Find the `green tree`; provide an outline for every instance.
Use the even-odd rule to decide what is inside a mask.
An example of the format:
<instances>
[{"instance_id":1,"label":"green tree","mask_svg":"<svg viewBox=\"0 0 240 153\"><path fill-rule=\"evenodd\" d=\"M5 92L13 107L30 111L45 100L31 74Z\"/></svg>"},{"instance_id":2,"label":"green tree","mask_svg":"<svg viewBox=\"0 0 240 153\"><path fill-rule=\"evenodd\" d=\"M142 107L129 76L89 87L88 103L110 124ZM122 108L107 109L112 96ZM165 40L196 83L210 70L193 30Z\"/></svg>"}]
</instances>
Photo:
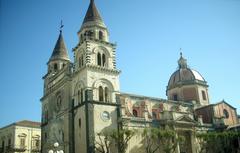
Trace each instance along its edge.
<instances>
[{"instance_id":1,"label":"green tree","mask_svg":"<svg viewBox=\"0 0 240 153\"><path fill-rule=\"evenodd\" d=\"M144 138L144 140L143 140L146 152L147 153L154 153L159 150L159 139L160 141L159 136L159 131L160 133L159 129L155 128L147 128L145 129L144 130L142 135Z\"/></svg>"},{"instance_id":2,"label":"green tree","mask_svg":"<svg viewBox=\"0 0 240 153\"><path fill-rule=\"evenodd\" d=\"M136 134L137 131L135 130L123 129L121 130L114 130L106 131L98 133L97 134L97 140L95 137L94 146L95 150L101 153L111 153L110 147L111 145L115 145L118 150L119 153L125 153L128 146L128 143L132 137Z\"/></svg>"},{"instance_id":3,"label":"green tree","mask_svg":"<svg viewBox=\"0 0 240 153\"><path fill-rule=\"evenodd\" d=\"M175 152L176 149L179 143L179 142L184 141L184 137L180 136L177 136L177 132L171 129L168 126L164 129L156 129L158 128L145 129L143 133L144 141L145 145L146 153L154 153L161 149L164 153L171 153Z\"/></svg>"},{"instance_id":4,"label":"green tree","mask_svg":"<svg viewBox=\"0 0 240 153\"><path fill-rule=\"evenodd\" d=\"M118 131L116 130L114 130L112 131L110 136L113 141L118 148L119 153L125 153L128 146L128 144L130 140L137 132L136 130L124 129L122 129Z\"/></svg>"},{"instance_id":5,"label":"green tree","mask_svg":"<svg viewBox=\"0 0 240 153\"><path fill-rule=\"evenodd\" d=\"M97 140L95 136L94 145L95 150L101 153L110 153L110 148L111 142L110 140L111 136L110 138L110 133L106 132L101 132L96 134L97 138Z\"/></svg>"},{"instance_id":6,"label":"green tree","mask_svg":"<svg viewBox=\"0 0 240 153\"><path fill-rule=\"evenodd\" d=\"M236 153L238 149L237 143L240 136L240 132L226 131L224 132L212 132L196 134L199 141L201 148L200 152L203 153L225 153L227 152L232 153Z\"/></svg>"},{"instance_id":7,"label":"green tree","mask_svg":"<svg viewBox=\"0 0 240 153\"><path fill-rule=\"evenodd\" d=\"M171 129L168 127L167 127L163 130L161 130L159 134L160 144L163 148L161 149L166 153L171 153L175 152L176 149L179 143L179 142L186 141L183 139L185 138L181 136L177 136L177 132L176 131Z\"/></svg>"}]
</instances>

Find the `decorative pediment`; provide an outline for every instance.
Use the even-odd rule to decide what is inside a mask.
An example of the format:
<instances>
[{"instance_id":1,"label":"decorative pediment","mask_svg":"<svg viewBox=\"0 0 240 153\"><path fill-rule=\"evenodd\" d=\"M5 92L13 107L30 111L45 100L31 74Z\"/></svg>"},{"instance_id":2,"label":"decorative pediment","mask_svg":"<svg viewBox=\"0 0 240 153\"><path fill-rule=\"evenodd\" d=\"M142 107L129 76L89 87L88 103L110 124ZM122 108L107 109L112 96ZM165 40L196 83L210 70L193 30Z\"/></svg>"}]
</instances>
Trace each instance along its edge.
<instances>
[{"instance_id":1,"label":"decorative pediment","mask_svg":"<svg viewBox=\"0 0 240 153\"><path fill-rule=\"evenodd\" d=\"M159 108L160 104L161 103L154 103L152 107L152 108L157 109Z\"/></svg>"},{"instance_id":2,"label":"decorative pediment","mask_svg":"<svg viewBox=\"0 0 240 153\"><path fill-rule=\"evenodd\" d=\"M26 137L28 135L24 133L20 133L19 135L18 133L18 137Z\"/></svg>"},{"instance_id":3,"label":"decorative pediment","mask_svg":"<svg viewBox=\"0 0 240 153\"><path fill-rule=\"evenodd\" d=\"M187 115L184 115L180 117L175 120L177 122L185 122L192 123L196 123L196 121L191 118Z\"/></svg>"},{"instance_id":4,"label":"decorative pediment","mask_svg":"<svg viewBox=\"0 0 240 153\"><path fill-rule=\"evenodd\" d=\"M137 103L136 101L133 105L133 107L141 107L141 103L143 102L139 101Z\"/></svg>"}]
</instances>

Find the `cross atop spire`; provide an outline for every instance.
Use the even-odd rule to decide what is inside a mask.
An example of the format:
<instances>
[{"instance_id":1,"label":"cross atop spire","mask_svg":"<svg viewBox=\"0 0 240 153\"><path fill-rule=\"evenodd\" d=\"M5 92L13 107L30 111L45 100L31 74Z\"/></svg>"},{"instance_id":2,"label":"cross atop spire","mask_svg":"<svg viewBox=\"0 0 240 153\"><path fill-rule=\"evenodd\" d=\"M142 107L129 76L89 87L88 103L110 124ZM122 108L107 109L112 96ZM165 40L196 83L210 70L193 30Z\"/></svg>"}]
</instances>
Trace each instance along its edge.
<instances>
[{"instance_id":1,"label":"cross atop spire","mask_svg":"<svg viewBox=\"0 0 240 153\"><path fill-rule=\"evenodd\" d=\"M63 21L61 19L60 26L60 33L62 33L62 30L64 26L63 23Z\"/></svg>"}]
</instances>

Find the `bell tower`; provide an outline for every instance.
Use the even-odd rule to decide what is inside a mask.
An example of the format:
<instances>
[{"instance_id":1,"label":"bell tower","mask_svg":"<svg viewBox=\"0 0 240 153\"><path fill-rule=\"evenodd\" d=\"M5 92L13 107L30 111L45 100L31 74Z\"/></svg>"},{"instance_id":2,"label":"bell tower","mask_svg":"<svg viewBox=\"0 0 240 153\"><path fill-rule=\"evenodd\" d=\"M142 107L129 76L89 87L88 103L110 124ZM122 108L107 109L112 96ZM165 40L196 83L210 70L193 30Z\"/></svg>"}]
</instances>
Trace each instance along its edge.
<instances>
[{"instance_id":1,"label":"bell tower","mask_svg":"<svg viewBox=\"0 0 240 153\"><path fill-rule=\"evenodd\" d=\"M110 42L109 41L109 34L107 28L104 23L96 7L94 0L91 1L84 19L81 27L78 33L79 41L77 45L73 50L74 54L74 67L75 79L76 83L83 88L82 91L83 92L87 89L93 90L93 100L100 101L115 102L115 93L119 91L119 79L118 77L120 72L116 68L116 60L115 53L116 45ZM84 98L80 98L80 100L84 100Z\"/></svg>"},{"instance_id":2,"label":"bell tower","mask_svg":"<svg viewBox=\"0 0 240 153\"><path fill-rule=\"evenodd\" d=\"M97 134L109 129L117 129L117 109L116 96L119 92L119 77L120 71L116 67L116 59L115 55L116 45L109 41L109 32L95 4L94 0L91 0L82 24L78 33L79 41L77 45L73 50L74 56L74 66L72 84L72 98L74 102L74 140L75 144L74 149L76 153L90 153L94 152L93 142L99 140L94 140L94 138Z\"/></svg>"},{"instance_id":3,"label":"bell tower","mask_svg":"<svg viewBox=\"0 0 240 153\"><path fill-rule=\"evenodd\" d=\"M42 109L42 123L41 127L42 137L42 152L48 152L52 146L53 143L58 142L61 149L65 150L69 150L69 146L67 142L69 142L68 131L68 127L69 123L68 122L70 117L68 112L65 110L68 110L71 99L70 97L72 68L72 64L69 58L62 33L62 29L61 29L56 43L51 56L47 64L48 68L47 74L43 77L44 83L44 91L42 99L41 97Z\"/></svg>"}]
</instances>

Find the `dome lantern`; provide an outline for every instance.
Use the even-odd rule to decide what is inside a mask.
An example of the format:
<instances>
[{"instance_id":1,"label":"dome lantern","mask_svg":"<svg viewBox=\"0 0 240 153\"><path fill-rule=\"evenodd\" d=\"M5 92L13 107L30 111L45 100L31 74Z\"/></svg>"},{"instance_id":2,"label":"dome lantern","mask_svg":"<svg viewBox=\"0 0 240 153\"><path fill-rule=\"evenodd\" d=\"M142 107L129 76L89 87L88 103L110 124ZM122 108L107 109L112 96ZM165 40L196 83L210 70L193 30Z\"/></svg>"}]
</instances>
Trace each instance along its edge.
<instances>
[{"instance_id":1,"label":"dome lantern","mask_svg":"<svg viewBox=\"0 0 240 153\"><path fill-rule=\"evenodd\" d=\"M180 52L180 59L178 61L179 68L186 69L187 67L187 60L182 56L182 52Z\"/></svg>"}]
</instances>

